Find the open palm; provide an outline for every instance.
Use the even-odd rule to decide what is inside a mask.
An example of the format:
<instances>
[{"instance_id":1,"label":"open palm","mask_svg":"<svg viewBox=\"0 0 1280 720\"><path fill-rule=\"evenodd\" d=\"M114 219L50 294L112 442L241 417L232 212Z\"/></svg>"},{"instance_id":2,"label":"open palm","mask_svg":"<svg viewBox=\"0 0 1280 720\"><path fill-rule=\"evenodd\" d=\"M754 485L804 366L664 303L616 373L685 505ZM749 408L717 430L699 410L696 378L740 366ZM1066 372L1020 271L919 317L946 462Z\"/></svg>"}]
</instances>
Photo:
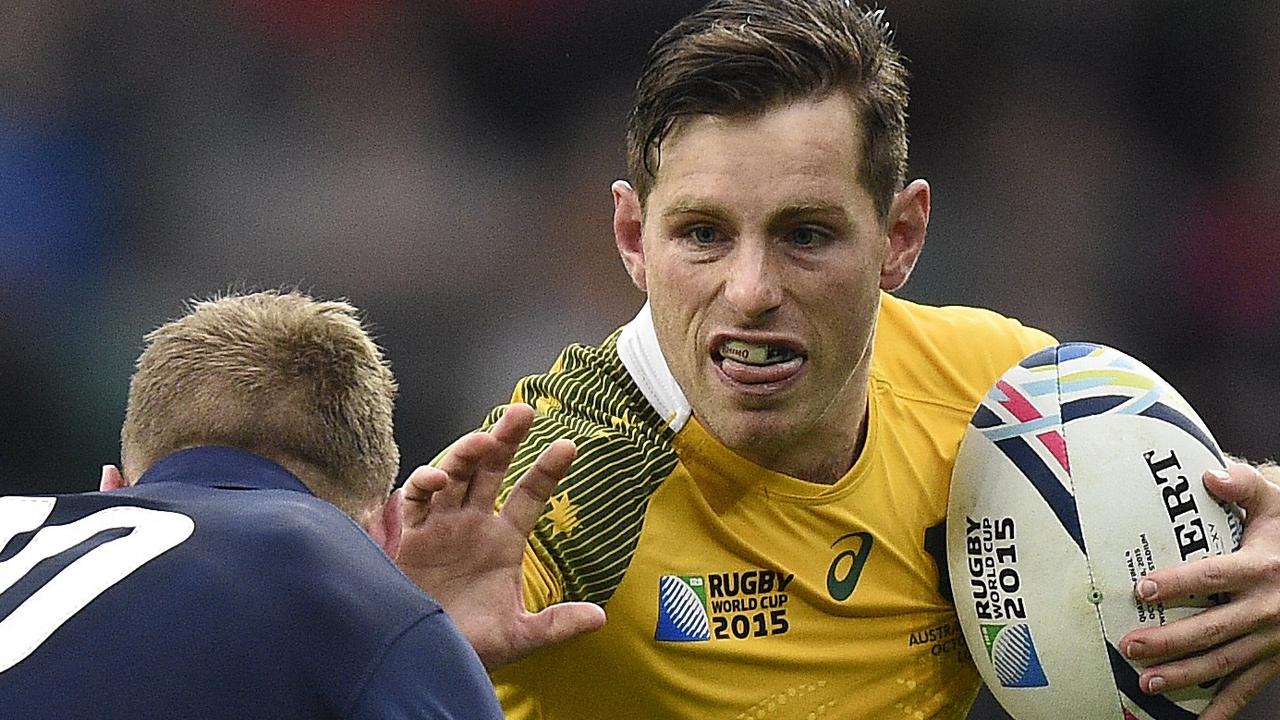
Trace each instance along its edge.
<instances>
[{"instance_id":1,"label":"open palm","mask_svg":"<svg viewBox=\"0 0 1280 720\"><path fill-rule=\"evenodd\" d=\"M536 613L527 612L521 594L521 564L529 535L560 478L564 476L577 451L569 439L552 442L517 481L500 511L495 510L495 501L503 479L519 445L532 427L534 412L528 405L512 404L488 431L469 434L450 447L437 467L419 466L404 483L403 531L397 563L406 574L444 607L489 669L517 660L537 649L600 628L604 623L604 610L591 603L560 603Z\"/></svg>"}]
</instances>

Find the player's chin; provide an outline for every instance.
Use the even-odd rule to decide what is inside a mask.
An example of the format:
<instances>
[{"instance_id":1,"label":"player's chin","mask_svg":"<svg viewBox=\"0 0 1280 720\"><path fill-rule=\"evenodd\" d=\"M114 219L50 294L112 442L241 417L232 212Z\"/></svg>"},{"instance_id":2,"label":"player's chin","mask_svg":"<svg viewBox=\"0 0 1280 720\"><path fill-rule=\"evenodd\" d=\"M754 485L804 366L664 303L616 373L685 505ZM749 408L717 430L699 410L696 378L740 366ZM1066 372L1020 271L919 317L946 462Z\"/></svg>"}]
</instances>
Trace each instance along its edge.
<instances>
[{"instance_id":1,"label":"player's chin","mask_svg":"<svg viewBox=\"0 0 1280 720\"><path fill-rule=\"evenodd\" d=\"M741 403L737 408L724 414L720 427L716 433L725 444L734 450L761 451L792 443L790 436L797 425L796 419L789 413L775 407L745 407Z\"/></svg>"}]
</instances>

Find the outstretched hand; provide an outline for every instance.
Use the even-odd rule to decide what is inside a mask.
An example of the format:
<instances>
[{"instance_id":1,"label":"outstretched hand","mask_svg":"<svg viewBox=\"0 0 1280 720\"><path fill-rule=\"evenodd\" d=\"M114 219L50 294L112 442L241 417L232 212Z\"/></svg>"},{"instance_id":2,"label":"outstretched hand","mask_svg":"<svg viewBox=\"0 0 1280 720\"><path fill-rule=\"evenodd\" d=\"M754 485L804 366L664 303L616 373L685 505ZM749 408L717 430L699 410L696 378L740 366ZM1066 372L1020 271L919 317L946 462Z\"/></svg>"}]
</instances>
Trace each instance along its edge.
<instances>
[{"instance_id":1,"label":"outstretched hand","mask_svg":"<svg viewBox=\"0 0 1280 720\"><path fill-rule=\"evenodd\" d=\"M604 611L597 605L579 602L555 604L537 613L528 612L523 602L521 564L529 535L559 480L568 469L577 451L571 440L556 440L545 448L530 468L517 480L500 512L495 510L495 502L504 477L518 447L532 426L534 411L529 405L513 404L488 431L469 434L450 447L437 467L421 466L412 473L403 486L404 503L403 530L397 562L406 575L438 601L473 646L489 670L524 657L535 650L603 627Z\"/></svg>"},{"instance_id":2,"label":"outstretched hand","mask_svg":"<svg viewBox=\"0 0 1280 720\"><path fill-rule=\"evenodd\" d=\"M1217 696L1200 716L1203 720L1225 720L1234 716L1271 681L1280 676L1280 486L1268 480L1258 469L1242 463L1231 463L1227 472L1210 471L1203 478L1206 488L1219 499L1236 503L1246 512L1242 544L1238 551L1151 572L1135 589L1144 602L1172 602L1219 593L1229 593L1229 602L1161 627L1135 630L1121 639L1121 650L1132 659L1159 663L1142 671L1139 685L1148 693L1162 693L1225 677Z\"/></svg>"}]
</instances>

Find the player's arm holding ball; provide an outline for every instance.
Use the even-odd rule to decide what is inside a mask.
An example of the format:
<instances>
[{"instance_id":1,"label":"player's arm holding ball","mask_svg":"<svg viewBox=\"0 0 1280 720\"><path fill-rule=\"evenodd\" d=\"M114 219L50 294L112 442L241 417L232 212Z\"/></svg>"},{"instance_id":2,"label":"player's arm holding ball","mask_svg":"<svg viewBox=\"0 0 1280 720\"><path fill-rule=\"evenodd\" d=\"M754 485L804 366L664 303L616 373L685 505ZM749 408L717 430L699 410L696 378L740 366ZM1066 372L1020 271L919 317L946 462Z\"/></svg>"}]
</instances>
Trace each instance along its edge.
<instances>
[{"instance_id":1,"label":"player's arm holding ball","mask_svg":"<svg viewBox=\"0 0 1280 720\"><path fill-rule=\"evenodd\" d=\"M1200 718L1207 720L1229 719L1280 674L1280 466L1270 463L1257 467L1241 462L1229 463L1227 472L1209 471L1203 477L1205 487L1219 499L1236 503L1246 512L1242 545L1236 552L1153 571L1139 582L1135 590L1145 602L1170 602L1217 593L1229 593L1229 602L1162 627L1136 630L1123 637L1120 648L1130 658L1148 664L1139 681L1144 692L1163 693L1220 678L1227 680Z\"/></svg>"}]
</instances>

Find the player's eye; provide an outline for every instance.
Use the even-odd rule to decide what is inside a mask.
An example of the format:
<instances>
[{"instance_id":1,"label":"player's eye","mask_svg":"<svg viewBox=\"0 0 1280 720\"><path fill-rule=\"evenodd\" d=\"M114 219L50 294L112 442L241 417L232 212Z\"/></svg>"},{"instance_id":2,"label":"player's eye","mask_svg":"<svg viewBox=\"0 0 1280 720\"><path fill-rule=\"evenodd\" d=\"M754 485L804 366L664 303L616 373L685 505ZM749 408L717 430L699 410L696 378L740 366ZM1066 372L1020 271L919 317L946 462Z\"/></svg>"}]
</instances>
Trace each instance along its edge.
<instances>
[{"instance_id":1,"label":"player's eye","mask_svg":"<svg viewBox=\"0 0 1280 720\"><path fill-rule=\"evenodd\" d=\"M816 228L808 227L800 227L791 231L789 235L789 241L794 245L801 247L810 247L818 245L828 238L828 234Z\"/></svg>"},{"instance_id":2,"label":"player's eye","mask_svg":"<svg viewBox=\"0 0 1280 720\"><path fill-rule=\"evenodd\" d=\"M702 245L710 245L715 243L720 238L720 234L714 227L707 225L699 225L688 230L687 235L695 244Z\"/></svg>"}]
</instances>

